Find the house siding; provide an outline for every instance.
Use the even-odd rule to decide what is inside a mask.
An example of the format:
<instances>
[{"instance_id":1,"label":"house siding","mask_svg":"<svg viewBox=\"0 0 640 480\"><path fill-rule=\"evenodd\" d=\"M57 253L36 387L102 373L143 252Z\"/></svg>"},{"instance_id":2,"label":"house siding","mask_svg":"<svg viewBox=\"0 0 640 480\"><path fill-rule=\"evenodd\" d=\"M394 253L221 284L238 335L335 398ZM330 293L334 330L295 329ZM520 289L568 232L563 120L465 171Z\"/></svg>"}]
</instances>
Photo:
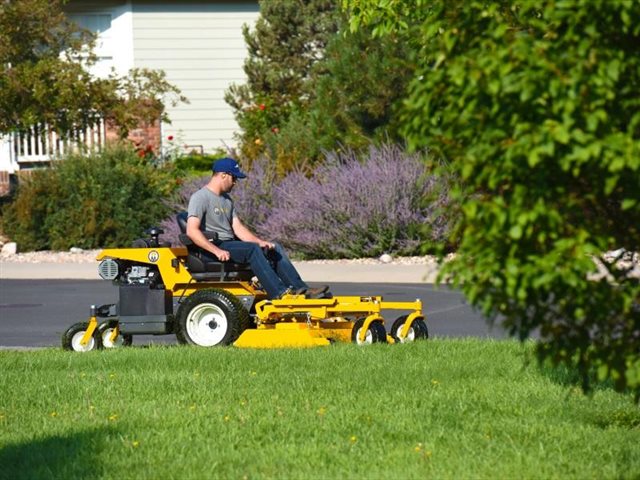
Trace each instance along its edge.
<instances>
[{"instance_id":1,"label":"house siding","mask_svg":"<svg viewBox=\"0 0 640 480\"><path fill-rule=\"evenodd\" d=\"M242 67L247 54L242 32L243 24L253 25L259 14L259 5L254 2L200 2L194 3L172 2L132 2L134 66L165 70L168 81L177 86L188 99L190 104L167 105L171 124L163 124L163 139L173 136L180 144L208 152L234 145L237 128L232 109L224 102L224 94L232 83L243 83L246 79Z\"/></svg>"}]
</instances>

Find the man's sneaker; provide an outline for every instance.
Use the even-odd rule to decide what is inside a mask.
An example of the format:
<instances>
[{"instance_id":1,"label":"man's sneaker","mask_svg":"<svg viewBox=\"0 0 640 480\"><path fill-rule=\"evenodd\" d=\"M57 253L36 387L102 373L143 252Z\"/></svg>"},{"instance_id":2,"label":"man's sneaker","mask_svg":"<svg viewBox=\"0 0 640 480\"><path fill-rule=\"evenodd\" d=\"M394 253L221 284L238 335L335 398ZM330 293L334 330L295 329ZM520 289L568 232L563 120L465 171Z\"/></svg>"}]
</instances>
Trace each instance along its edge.
<instances>
[{"instance_id":1,"label":"man's sneaker","mask_svg":"<svg viewBox=\"0 0 640 480\"><path fill-rule=\"evenodd\" d=\"M306 289L305 296L308 299L314 299L331 298L331 294L329 292L329 286L323 286L319 287Z\"/></svg>"}]
</instances>

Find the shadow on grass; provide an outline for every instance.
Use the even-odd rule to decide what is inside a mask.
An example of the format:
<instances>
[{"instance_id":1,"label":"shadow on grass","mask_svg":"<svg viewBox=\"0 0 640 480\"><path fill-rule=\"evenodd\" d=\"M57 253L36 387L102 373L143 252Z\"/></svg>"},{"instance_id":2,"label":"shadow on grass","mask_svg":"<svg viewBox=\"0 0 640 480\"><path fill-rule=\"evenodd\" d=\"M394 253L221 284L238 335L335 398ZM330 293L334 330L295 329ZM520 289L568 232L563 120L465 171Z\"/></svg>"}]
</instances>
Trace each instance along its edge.
<instances>
[{"instance_id":1,"label":"shadow on grass","mask_svg":"<svg viewBox=\"0 0 640 480\"><path fill-rule=\"evenodd\" d=\"M616 392L620 395L628 395L631 399L629 404L629 408L621 408L610 411L603 412L599 412L590 416L590 423L604 429L614 427L629 429L640 429L640 410L637 409L637 404L634 405L631 392ZM579 373L575 370L563 365L554 367L552 366L544 365L539 367L539 371L552 382L568 389L583 389L584 385L583 380ZM593 374L589 380L588 390L582 393L588 396L600 391L610 391L614 393L615 389L612 381L598 381Z\"/></svg>"},{"instance_id":2,"label":"shadow on grass","mask_svg":"<svg viewBox=\"0 0 640 480\"><path fill-rule=\"evenodd\" d=\"M104 473L105 467L98 461L97 456L106 437L114 432L110 429L94 429L63 436L57 435L28 442L4 445L0 451L0 479L59 479L63 478L84 479L91 479L99 477Z\"/></svg>"}]
</instances>

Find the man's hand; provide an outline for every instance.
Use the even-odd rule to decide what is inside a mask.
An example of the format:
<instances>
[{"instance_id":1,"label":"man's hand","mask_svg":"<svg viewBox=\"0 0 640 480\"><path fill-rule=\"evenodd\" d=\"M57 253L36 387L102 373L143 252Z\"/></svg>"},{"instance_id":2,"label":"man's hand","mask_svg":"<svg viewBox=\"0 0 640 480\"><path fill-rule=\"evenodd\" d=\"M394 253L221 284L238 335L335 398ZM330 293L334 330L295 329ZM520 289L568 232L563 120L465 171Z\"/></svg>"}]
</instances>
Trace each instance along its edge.
<instances>
[{"instance_id":1,"label":"man's hand","mask_svg":"<svg viewBox=\"0 0 640 480\"><path fill-rule=\"evenodd\" d=\"M258 243L261 248L266 249L264 248L271 250L275 248L275 244L274 243L262 240L259 240Z\"/></svg>"},{"instance_id":2,"label":"man's hand","mask_svg":"<svg viewBox=\"0 0 640 480\"><path fill-rule=\"evenodd\" d=\"M229 251L224 250L217 247L214 247L215 249L213 253L219 260L223 262L231 260L230 259L230 255Z\"/></svg>"}]
</instances>

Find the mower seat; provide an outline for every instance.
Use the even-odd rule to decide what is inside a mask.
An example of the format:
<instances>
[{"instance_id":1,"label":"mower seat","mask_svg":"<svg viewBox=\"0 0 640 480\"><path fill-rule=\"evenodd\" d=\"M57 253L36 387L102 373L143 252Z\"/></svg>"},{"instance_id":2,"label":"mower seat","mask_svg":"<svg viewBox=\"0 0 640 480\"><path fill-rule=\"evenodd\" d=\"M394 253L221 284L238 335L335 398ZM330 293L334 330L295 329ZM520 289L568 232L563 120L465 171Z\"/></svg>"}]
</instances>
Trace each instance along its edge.
<instances>
[{"instance_id":1,"label":"mower seat","mask_svg":"<svg viewBox=\"0 0 640 480\"><path fill-rule=\"evenodd\" d=\"M248 264L241 264L230 262L213 261L208 257L203 254L203 250L192 242L186 233L187 220L188 216L187 211L181 211L175 216L180 230L179 240L182 244L187 247L188 255L186 265L193 278L197 280L241 281L249 281L254 275ZM211 232L203 231L203 233L209 241L213 241L217 240L217 234Z\"/></svg>"}]
</instances>

